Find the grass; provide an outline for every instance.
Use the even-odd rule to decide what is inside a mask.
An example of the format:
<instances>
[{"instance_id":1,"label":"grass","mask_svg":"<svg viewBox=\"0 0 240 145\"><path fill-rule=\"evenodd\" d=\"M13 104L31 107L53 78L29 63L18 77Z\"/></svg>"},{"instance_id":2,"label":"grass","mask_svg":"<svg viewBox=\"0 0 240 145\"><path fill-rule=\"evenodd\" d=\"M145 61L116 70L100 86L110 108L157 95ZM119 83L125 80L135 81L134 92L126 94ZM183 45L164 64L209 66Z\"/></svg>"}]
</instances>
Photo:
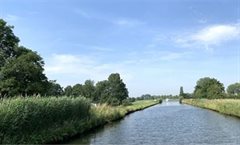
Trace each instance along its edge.
<instances>
[{"instance_id":1,"label":"grass","mask_svg":"<svg viewBox=\"0 0 240 145\"><path fill-rule=\"evenodd\" d=\"M5 144L17 144L38 143L42 143L60 140L69 135L73 134L78 131L73 129L79 128L81 123L89 117L90 103L89 101L83 98L72 98L64 97L58 98L54 97L42 98L34 97L22 98L18 97L20 98L6 99L1 100L0 105L0 143Z\"/></svg>"},{"instance_id":2,"label":"grass","mask_svg":"<svg viewBox=\"0 0 240 145\"><path fill-rule=\"evenodd\" d=\"M90 111L90 115L87 126L86 131L92 129L96 128L96 127L104 125L104 124L118 120L124 117L129 114L139 110L142 110L146 108L154 105L159 104L159 101L149 100L141 100L143 101L137 101L132 103L134 104L127 106L123 106L123 105L115 107L110 106L105 104L99 105L95 106L97 107L92 106Z\"/></svg>"},{"instance_id":3,"label":"grass","mask_svg":"<svg viewBox=\"0 0 240 145\"><path fill-rule=\"evenodd\" d=\"M75 135L80 134L97 127L113 121L118 120L122 118L126 115L135 111L143 109L159 103L158 101L150 100L146 100L133 102L133 104L128 106L119 106L115 107L109 106L105 104L94 106L86 99L82 98L56 97L41 98L37 97L31 97L23 98L17 97L19 98L8 99L4 99L0 100L0 144L33 144L54 143L63 141L68 139Z\"/></svg>"},{"instance_id":4,"label":"grass","mask_svg":"<svg viewBox=\"0 0 240 145\"><path fill-rule=\"evenodd\" d=\"M183 99L182 102L183 103L199 107L213 110L221 113L238 117L240 117L240 99L215 99L211 100L207 99Z\"/></svg>"}]
</instances>

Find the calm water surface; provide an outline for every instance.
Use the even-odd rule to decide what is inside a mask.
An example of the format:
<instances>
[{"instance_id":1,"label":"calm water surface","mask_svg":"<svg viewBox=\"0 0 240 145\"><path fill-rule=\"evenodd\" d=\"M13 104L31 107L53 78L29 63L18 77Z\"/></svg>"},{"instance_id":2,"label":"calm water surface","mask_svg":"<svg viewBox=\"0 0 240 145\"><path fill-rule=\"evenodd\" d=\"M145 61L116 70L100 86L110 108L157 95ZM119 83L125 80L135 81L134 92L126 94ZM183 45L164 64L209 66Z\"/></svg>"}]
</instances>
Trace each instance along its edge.
<instances>
[{"instance_id":1,"label":"calm water surface","mask_svg":"<svg viewBox=\"0 0 240 145\"><path fill-rule=\"evenodd\" d=\"M240 119L224 115L208 110L194 107L187 105L182 105L177 102L164 102L163 104L154 106L145 110L133 113L126 117L121 121L104 126L104 127L82 136L68 143L71 144L81 144L104 145L114 144L119 145L156 145L161 144L165 145L184 144L190 145L203 144L240 145Z\"/></svg>"}]
</instances>

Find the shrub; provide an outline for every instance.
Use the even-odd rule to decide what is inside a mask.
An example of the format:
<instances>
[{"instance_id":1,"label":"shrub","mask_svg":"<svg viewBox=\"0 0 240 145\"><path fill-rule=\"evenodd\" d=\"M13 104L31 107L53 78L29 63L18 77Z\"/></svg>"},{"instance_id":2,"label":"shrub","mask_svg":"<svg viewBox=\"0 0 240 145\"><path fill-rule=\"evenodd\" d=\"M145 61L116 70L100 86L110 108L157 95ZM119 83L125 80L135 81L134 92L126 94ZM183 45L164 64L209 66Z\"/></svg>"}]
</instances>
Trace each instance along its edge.
<instances>
[{"instance_id":1,"label":"shrub","mask_svg":"<svg viewBox=\"0 0 240 145\"><path fill-rule=\"evenodd\" d=\"M128 106L133 104L132 103L130 99L124 99L122 102L123 107L124 106Z\"/></svg>"}]
</instances>

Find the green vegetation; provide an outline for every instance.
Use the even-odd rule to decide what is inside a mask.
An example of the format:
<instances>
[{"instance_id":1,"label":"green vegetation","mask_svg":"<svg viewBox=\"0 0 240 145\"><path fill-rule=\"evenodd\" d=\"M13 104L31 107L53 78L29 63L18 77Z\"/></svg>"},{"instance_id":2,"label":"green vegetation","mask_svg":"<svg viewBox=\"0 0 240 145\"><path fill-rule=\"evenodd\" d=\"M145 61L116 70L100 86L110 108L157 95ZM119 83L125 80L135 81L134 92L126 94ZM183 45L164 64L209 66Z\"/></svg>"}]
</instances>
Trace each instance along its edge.
<instances>
[{"instance_id":1,"label":"green vegetation","mask_svg":"<svg viewBox=\"0 0 240 145\"><path fill-rule=\"evenodd\" d=\"M159 104L159 101L149 100L145 100L141 101L137 101L128 106L120 105L122 106L113 107L106 104L99 105L91 108L91 115L90 122L93 122L92 125L97 126L110 122L120 119L129 114L136 111L145 109L146 108L154 105Z\"/></svg>"},{"instance_id":2,"label":"green vegetation","mask_svg":"<svg viewBox=\"0 0 240 145\"><path fill-rule=\"evenodd\" d=\"M240 98L240 83L235 83L230 85L229 85L227 89L228 97L231 98Z\"/></svg>"},{"instance_id":3,"label":"green vegetation","mask_svg":"<svg viewBox=\"0 0 240 145\"><path fill-rule=\"evenodd\" d=\"M229 99L231 98L240 99L240 83L237 83L231 84L227 87L227 91L225 92L224 86L221 82L214 78L204 77L205 78L200 78L197 82L193 94L183 92L183 87L180 87L180 92L179 96L186 99L192 98L199 99L203 98L204 99L222 99L224 98Z\"/></svg>"},{"instance_id":4,"label":"green vegetation","mask_svg":"<svg viewBox=\"0 0 240 145\"><path fill-rule=\"evenodd\" d=\"M64 91L66 91L63 93L67 96L74 96L76 97L83 96L90 99L92 102L97 103L106 103L115 106L122 104L123 102L127 103L124 100L128 99L128 91L126 87L126 86L118 73L112 73L108 78L108 80L104 80L94 84L94 81L90 80L86 80L84 84L77 84L72 87L73 86L67 86Z\"/></svg>"},{"instance_id":5,"label":"green vegetation","mask_svg":"<svg viewBox=\"0 0 240 145\"><path fill-rule=\"evenodd\" d=\"M105 124L112 121L117 120L132 112L160 103L157 101L151 100L137 101L128 106L122 106L112 107L106 104L98 105L95 107L93 104L91 107L90 101L84 98L80 97L73 98L69 97L46 97L42 98L38 97L27 97L25 98L20 97L16 98L6 99L1 100L0 105L0 143L4 144L8 144L47 143L52 143L62 141L72 136L82 133L86 131Z\"/></svg>"},{"instance_id":6,"label":"green vegetation","mask_svg":"<svg viewBox=\"0 0 240 145\"><path fill-rule=\"evenodd\" d=\"M223 98L224 96L224 87L222 83L221 83L217 80L213 78L205 77L206 78L202 78L197 81L197 84L194 91L194 94L193 94L195 98L206 98L210 99Z\"/></svg>"},{"instance_id":7,"label":"green vegetation","mask_svg":"<svg viewBox=\"0 0 240 145\"><path fill-rule=\"evenodd\" d=\"M211 99L213 100L205 99L183 99L182 102L183 103L196 106L199 107L209 109L222 113L229 115L240 117L240 100L236 99Z\"/></svg>"},{"instance_id":8,"label":"green vegetation","mask_svg":"<svg viewBox=\"0 0 240 145\"><path fill-rule=\"evenodd\" d=\"M167 98L172 99L179 99L179 96L178 95L172 96L174 95L155 95L146 94L142 95L140 97L136 97L135 100L150 100L148 99L162 100Z\"/></svg>"},{"instance_id":9,"label":"green vegetation","mask_svg":"<svg viewBox=\"0 0 240 145\"><path fill-rule=\"evenodd\" d=\"M47 78L43 72L43 67L44 63L41 57L35 52L22 46L19 46L19 38L14 35L12 30L14 26L8 26L4 20L0 19L0 97L7 97L19 95L23 96L37 94L45 95L47 91L48 87L48 82Z\"/></svg>"},{"instance_id":10,"label":"green vegetation","mask_svg":"<svg viewBox=\"0 0 240 145\"><path fill-rule=\"evenodd\" d=\"M73 135L81 130L83 126L84 119L89 118L90 102L83 98L78 98L60 97L62 98L51 97L45 98L33 97L19 98L5 99L1 100L0 105L0 143L5 144L12 144L39 143L43 143L60 140L69 135Z\"/></svg>"},{"instance_id":11,"label":"green vegetation","mask_svg":"<svg viewBox=\"0 0 240 145\"><path fill-rule=\"evenodd\" d=\"M179 96L183 97L184 95L183 87L181 85L180 90Z\"/></svg>"},{"instance_id":12,"label":"green vegetation","mask_svg":"<svg viewBox=\"0 0 240 145\"><path fill-rule=\"evenodd\" d=\"M9 26L4 20L0 19L0 98L12 97L17 96L23 96L25 97L33 95L46 96L72 96L76 97L83 96L89 99L93 102L98 103L105 103L113 105L118 105L122 104L123 100L128 99L128 91L123 81L118 73L111 73L107 80L98 82L95 87L94 81L90 80L86 80L84 84L77 84L72 86L68 86L64 89L54 80L48 80L48 79L43 72L44 70L44 62L40 55L33 51L22 46L19 46L19 38L13 34L13 26Z\"/></svg>"}]
</instances>

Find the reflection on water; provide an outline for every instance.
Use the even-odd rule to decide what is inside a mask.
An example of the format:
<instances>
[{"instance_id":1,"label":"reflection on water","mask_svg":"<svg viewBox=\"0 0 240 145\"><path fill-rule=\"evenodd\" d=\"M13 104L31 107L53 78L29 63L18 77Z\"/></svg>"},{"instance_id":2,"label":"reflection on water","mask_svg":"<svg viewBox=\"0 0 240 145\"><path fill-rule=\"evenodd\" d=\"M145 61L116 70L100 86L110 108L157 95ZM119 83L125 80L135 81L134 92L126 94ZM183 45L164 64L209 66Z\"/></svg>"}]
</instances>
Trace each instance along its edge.
<instances>
[{"instance_id":1,"label":"reflection on water","mask_svg":"<svg viewBox=\"0 0 240 145\"><path fill-rule=\"evenodd\" d=\"M151 145L158 144L162 144L166 145L171 144L193 144L191 145L200 144L240 144L240 119L224 115L208 110L198 108L186 105L182 105L175 101L164 102L160 105L157 105L142 111L136 112L126 117L121 121L104 126L104 127L80 137L68 143L77 144L95 144L99 145L116 144L127 144L134 145L147 144Z\"/></svg>"}]
</instances>

